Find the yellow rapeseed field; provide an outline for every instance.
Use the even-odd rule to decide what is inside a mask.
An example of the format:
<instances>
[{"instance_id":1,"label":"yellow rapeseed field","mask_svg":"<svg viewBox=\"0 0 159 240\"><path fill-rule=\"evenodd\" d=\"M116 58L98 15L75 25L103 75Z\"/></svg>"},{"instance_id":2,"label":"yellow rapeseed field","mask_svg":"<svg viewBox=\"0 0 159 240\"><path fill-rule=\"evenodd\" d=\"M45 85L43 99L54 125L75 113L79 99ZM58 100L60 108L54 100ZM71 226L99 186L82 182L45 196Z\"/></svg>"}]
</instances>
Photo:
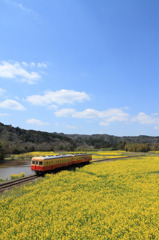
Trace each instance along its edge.
<instances>
[{"instance_id":1,"label":"yellow rapeseed field","mask_svg":"<svg viewBox=\"0 0 159 240\"><path fill-rule=\"evenodd\" d=\"M16 189L11 192L3 194L0 200L0 239L6 240L11 239L28 240L32 239L79 240L93 240L97 239L101 240L132 239L141 239L145 240L150 239L159 239L159 189L158 185L159 177L159 157L155 156L148 156L139 158L120 160L111 162L93 163L84 167L78 168L68 171L69 170L62 171L56 174L47 175L41 180Z\"/></svg>"},{"instance_id":2,"label":"yellow rapeseed field","mask_svg":"<svg viewBox=\"0 0 159 240\"><path fill-rule=\"evenodd\" d=\"M90 152L92 151L88 152L92 154L92 160L99 160L109 158L109 159L112 158L119 158L123 156L127 156L126 152L124 151L120 151L122 150L118 151L117 150L115 151L102 151ZM21 159L26 158L30 159L35 156L45 156L61 154L70 154L83 153L81 152L74 152L76 151L72 152L60 152L46 151L44 152L40 151L36 151L34 152L19 154L15 154L11 156L14 158L16 158Z\"/></svg>"}]
</instances>

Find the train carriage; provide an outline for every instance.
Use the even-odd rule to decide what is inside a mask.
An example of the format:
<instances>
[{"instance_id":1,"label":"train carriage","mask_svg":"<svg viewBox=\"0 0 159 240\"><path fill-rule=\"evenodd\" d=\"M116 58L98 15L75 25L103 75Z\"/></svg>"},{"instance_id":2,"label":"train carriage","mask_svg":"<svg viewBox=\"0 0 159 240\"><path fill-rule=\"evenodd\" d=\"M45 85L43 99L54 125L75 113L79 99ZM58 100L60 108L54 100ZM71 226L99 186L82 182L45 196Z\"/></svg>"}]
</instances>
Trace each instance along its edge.
<instances>
[{"instance_id":1,"label":"train carriage","mask_svg":"<svg viewBox=\"0 0 159 240\"><path fill-rule=\"evenodd\" d=\"M55 169L72 165L76 164L85 163L86 163L92 160L92 155L90 154L68 154L64 155L48 156L37 157L33 157L31 161L31 170L35 171L38 175L39 174L51 171Z\"/></svg>"}]
</instances>

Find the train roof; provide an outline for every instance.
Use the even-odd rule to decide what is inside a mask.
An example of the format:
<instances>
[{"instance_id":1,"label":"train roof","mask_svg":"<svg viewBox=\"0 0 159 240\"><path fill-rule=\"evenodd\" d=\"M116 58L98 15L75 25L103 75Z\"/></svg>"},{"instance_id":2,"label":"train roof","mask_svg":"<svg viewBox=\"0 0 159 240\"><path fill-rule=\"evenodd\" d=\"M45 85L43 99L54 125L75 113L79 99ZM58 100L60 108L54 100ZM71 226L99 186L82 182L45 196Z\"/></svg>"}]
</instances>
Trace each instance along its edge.
<instances>
[{"instance_id":1,"label":"train roof","mask_svg":"<svg viewBox=\"0 0 159 240\"><path fill-rule=\"evenodd\" d=\"M89 155L91 154L85 153L80 153L78 154L70 154L56 155L45 156L33 157L32 160L47 160L51 159L64 158L78 156Z\"/></svg>"}]
</instances>

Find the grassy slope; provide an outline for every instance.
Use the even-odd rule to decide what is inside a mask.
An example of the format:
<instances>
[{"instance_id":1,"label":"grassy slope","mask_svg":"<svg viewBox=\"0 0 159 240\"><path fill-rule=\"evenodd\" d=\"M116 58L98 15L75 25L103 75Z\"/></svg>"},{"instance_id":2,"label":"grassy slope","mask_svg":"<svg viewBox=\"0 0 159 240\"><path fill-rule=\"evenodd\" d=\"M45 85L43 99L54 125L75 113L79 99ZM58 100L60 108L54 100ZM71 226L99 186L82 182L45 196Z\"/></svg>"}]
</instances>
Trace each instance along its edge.
<instances>
[{"instance_id":1,"label":"grassy slope","mask_svg":"<svg viewBox=\"0 0 159 240\"><path fill-rule=\"evenodd\" d=\"M0 239L8 240L9 239L50 239L101 239L159 239L159 213L158 202L159 157L147 157L149 156L128 160L123 160L105 163L95 163L81 168L77 168L76 171L63 171L55 175L48 175L41 181L13 190L12 193L5 193L0 200Z\"/></svg>"}]
</instances>

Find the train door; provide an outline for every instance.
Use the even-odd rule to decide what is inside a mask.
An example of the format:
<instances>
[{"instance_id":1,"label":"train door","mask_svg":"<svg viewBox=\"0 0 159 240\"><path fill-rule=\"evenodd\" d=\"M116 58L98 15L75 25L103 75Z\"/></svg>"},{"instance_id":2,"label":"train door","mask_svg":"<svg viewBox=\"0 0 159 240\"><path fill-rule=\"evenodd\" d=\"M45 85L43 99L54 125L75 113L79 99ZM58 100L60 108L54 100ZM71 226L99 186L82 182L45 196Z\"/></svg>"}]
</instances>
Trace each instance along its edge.
<instances>
[{"instance_id":1,"label":"train door","mask_svg":"<svg viewBox=\"0 0 159 240\"><path fill-rule=\"evenodd\" d=\"M35 161L35 170L38 170L38 161Z\"/></svg>"}]
</instances>

